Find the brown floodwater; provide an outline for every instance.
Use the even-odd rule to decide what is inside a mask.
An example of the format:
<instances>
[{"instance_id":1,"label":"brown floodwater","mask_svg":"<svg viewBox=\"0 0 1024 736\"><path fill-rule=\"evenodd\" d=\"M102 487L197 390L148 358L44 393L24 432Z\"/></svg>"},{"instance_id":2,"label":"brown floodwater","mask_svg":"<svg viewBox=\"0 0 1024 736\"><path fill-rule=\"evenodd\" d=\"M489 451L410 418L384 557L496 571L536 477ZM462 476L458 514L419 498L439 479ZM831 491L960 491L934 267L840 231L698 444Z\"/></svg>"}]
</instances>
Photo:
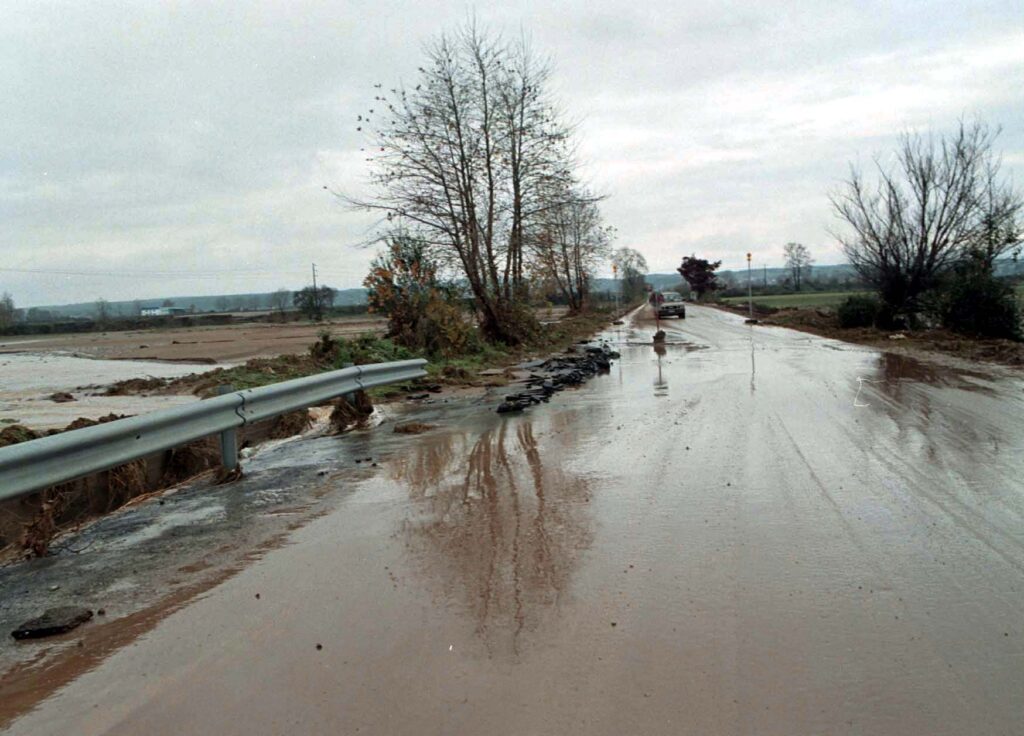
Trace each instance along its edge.
<instances>
[{"instance_id":1,"label":"brown floodwater","mask_svg":"<svg viewBox=\"0 0 1024 736\"><path fill-rule=\"evenodd\" d=\"M1015 734L1024 720L1024 582L1023 380L1003 369L943 367L786 330L744 325L742 317L693 306L686 320L661 322L669 337L663 351L647 344L655 325L638 317L606 335L623 353L609 373L517 416L498 416L493 402L436 404L416 416L439 427L420 436L400 437L386 430L273 449L280 467L308 451L372 455L378 467L328 476L329 509L205 593L170 607L131 640L37 693L9 725L9 734L313 733L662 734Z\"/></svg>"}]
</instances>

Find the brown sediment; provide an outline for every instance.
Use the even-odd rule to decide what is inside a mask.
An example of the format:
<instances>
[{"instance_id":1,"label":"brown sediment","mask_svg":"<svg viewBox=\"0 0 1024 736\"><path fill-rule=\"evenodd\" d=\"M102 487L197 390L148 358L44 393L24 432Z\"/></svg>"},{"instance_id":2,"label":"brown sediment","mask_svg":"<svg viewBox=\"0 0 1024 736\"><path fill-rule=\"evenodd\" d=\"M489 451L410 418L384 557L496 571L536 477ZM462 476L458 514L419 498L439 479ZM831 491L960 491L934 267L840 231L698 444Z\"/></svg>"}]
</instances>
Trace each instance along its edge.
<instances>
[{"instance_id":1,"label":"brown sediment","mask_svg":"<svg viewBox=\"0 0 1024 736\"><path fill-rule=\"evenodd\" d=\"M842 341L872 346L888 351L946 355L970 361L984 361L1014 367L1024 367L1024 343L1006 339L982 338L969 337L943 329L926 329L907 331L885 331L874 328L841 328L834 310L823 308L782 308L758 307L755 301L755 314L768 317L760 322L765 326L780 326ZM735 314L746 315L747 309L728 305L709 305Z\"/></svg>"},{"instance_id":2,"label":"brown sediment","mask_svg":"<svg viewBox=\"0 0 1024 736\"><path fill-rule=\"evenodd\" d=\"M345 397L338 398L334 403L334 407L329 418L330 426L337 432L344 432L354 427L363 425L373 412L373 404L367 393L363 391L357 391L351 396L351 400Z\"/></svg>"},{"instance_id":3,"label":"brown sediment","mask_svg":"<svg viewBox=\"0 0 1024 736\"><path fill-rule=\"evenodd\" d=\"M162 620L187 604L197 596L228 578L238 570L225 570L208 579L176 591L160 600L157 604L123 617L92 624L59 637L55 637L30 660L16 665L0 675L0 728L4 728L15 719L61 687L97 665L113 652L127 645L151 629ZM79 640L84 644L80 647L72 643Z\"/></svg>"},{"instance_id":4,"label":"brown sediment","mask_svg":"<svg viewBox=\"0 0 1024 736\"><path fill-rule=\"evenodd\" d=\"M208 557L178 568L179 572L194 575L212 571L199 581L184 585L178 579L171 579L166 584L180 587L145 608L114 619L105 611L103 621L94 618L88 626L49 639L34 656L0 673L0 730L4 728L65 685L93 669L110 656L153 629L162 621L200 597L236 575L269 552L282 547L291 533L326 512L319 509L300 520L291 522L281 531L243 551L232 545L221 545L214 554L234 554L233 558L219 566Z\"/></svg>"},{"instance_id":5,"label":"brown sediment","mask_svg":"<svg viewBox=\"0 0 1024 736\"><path fill-rule=\"evenodd\" d=\"M992 367L961 376L790 331L751 329L736 316L694 306L687 319L668 324L663 356L648 345L628 347L614 371L523 416L508 418L456 406L439 430L403 440L388 433L359 438L381 463L314 526L289 539L290 544L176 615L14 724L16 733L262 733L271 722L317 733L544 733L601 735L757 732L787 734L850 732L916 734L1017 733L1021 717L1019 682L1023 485L1018 471L1022 381ZM650 337L651 323L631 323L623 332Z\"/></svg>"},{"instance_id":6,"label":"brown sediment","mask_svg":"<svg viewBox=\"0 0 1024 736\"><path fill-rule=\"evenodd\" d=\"M435 428L435 425L419 422L405 422L407 423L396 424L393 429L394 433L401 434L421 434Z\"/></svg>"}]
</instances>

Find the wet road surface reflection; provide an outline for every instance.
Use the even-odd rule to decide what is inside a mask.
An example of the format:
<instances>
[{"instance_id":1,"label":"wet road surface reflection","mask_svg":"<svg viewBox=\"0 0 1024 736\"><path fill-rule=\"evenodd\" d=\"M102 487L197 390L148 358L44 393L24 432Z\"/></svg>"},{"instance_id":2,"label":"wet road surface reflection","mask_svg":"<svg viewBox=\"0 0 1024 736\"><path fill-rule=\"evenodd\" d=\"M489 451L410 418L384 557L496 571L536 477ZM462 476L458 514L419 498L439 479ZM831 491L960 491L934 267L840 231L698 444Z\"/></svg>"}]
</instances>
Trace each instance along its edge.
<instances>
[{"instance_id":1,"label":"wet road surface reflection","mask_svg":"<svg viewBox=\"0 0 1024 736\"><path fill-rule=\"evenodd\" d=\"M611 371L518 416L496 415L497 398L410 409L405 417L437 426L413 438L379 430L288 445L249 464L250 475L231 490L244 496L280 486L301 464L306 478L329 466L321 514L268 553L74 680L12 726L11 734L255 733L271 730L301 733L672 734L1013 734L1024 719L1020 663L1024 657L1024 586L1023 380L993 368L956 369L776 328L745 325L741 317L694 306L686 319L667 323L663 352L651 344L655 323L639 315L605 335L623 355Z\"/></svg>"},{"instance_id":2,"label":"wet road surface reflection","mask_svg":"<svg viewBox=\"0 0 1024 736\"><path fill-rule=\"evenodd\" d=\"M478 434L446 432L423 440L411 453L390 463L391 478L408 486L412 499L411 516L402 523L401 533L408 550L432 586L437 605L461 607L475 621L475 630L489 654L519 656L523 635L535 630L545 618L558 612L545 610L557 606L583 550L591 543L588 488L585 480L544 462L531 417L507 420Z\"/></svg>"}]
</instances>

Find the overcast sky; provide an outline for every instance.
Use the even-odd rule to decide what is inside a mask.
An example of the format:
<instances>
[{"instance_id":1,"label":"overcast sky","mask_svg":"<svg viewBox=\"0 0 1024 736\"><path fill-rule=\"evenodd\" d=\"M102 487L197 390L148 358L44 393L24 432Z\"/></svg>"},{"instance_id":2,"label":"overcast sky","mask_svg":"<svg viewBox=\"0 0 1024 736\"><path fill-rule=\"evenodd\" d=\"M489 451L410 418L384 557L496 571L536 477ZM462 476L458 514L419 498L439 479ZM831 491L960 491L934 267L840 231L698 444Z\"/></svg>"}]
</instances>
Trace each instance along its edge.
<instances>
[{"instance_id":1,"label":"overcast sky","mask_svg":"<svg viewBox=\"0 0 1024 736\"><path fill-rule=\"evenodd\" d=\"M843 260L827 231L831 221L826 195L853 163L891 149L895 133L907 127L947 130L965 113L1004 127L999 145L1018 185L1024 171L1024 7L1019 0L999 2L685 2L504 2L499 9L483 4L432 2L89 2L2 2L0 13L0 291L11 291L19 305L300 288L313 261L333 287L359 286L372 253L354 245L366 239L372 220L347 210L322 187L365 193L367 172L353 118L372 104L375 83L414 82L424 40L474 14L485 26L516 34L523 28L555 63L554 90L578 128L587 179L609 196L602 210L623 244L643 251L653 271L670 271L691 251L739 267L750 249L757 264L780 265L782 245L791 240L806 243L820 264Z\"/></svg>"}]
</instances>

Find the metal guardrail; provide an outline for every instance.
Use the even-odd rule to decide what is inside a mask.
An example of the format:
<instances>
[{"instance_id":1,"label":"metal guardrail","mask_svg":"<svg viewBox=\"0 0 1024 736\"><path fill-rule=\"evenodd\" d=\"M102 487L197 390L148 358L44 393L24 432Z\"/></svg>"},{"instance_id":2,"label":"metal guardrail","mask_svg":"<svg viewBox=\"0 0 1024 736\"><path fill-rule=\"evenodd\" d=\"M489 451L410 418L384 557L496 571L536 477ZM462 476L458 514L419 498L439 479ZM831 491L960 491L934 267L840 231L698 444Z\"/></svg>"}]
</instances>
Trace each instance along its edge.
<instances>
[{"instance_id":1,"label":"metal guardrail","mask_svg":"<svg viewBox=\"0 0 1024 736\"><path fill-rule=\"evenodd\" d=\"M0 502L108 469L209 436L222 434L226 440L238 427L326 402L339 396L375 386L406 381L425 376L425 360L418 359L350 367L252 389L235 391L186 405L79 429L0 448ZM234 439L223 442L225 466L230 469L236 461Z\"/></svg>"}]
</instances>

